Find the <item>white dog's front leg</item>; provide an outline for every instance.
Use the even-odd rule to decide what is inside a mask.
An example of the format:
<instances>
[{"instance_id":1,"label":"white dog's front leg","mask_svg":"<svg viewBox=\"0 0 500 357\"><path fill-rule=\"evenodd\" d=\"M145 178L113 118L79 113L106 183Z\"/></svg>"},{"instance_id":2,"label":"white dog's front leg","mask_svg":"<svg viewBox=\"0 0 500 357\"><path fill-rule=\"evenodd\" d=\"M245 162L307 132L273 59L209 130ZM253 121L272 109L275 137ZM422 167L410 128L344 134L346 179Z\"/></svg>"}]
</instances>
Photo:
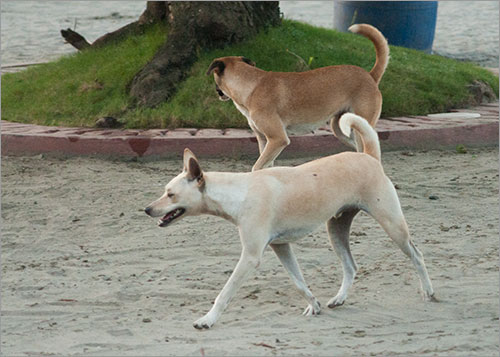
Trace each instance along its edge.
<instances>
[{"instance_id":1,"label":"white dog's front leg","mask_svg":"<svg viewBox=\"0 0 500 357\"><path fill-rule=\"evenodd\" d=\"M304 279L297 261L290 244L286 243L287 244L272 244L270 245L282 263L301 294L309 304L304 311L302 315L309 316L319 315L320 311L320 304L309 289Z\"/></svg>"},{"instance_id":2,"label":"white dog's front leg","mask_svg":"<svg viewBox=\"0 0 500 357\"><path fill-rule=\"evenodd\" d=\"M209 312L206 315L194 322L193 326L198 329L206 328L207 329L211 327L218 319L227 306L234 295L250 272L258 266L260 262L260 256L256 256L248 254L243 251L239 261L236 266L234 271L222 290L217 297L213 306Z\"/></svg>"}]
</instances>

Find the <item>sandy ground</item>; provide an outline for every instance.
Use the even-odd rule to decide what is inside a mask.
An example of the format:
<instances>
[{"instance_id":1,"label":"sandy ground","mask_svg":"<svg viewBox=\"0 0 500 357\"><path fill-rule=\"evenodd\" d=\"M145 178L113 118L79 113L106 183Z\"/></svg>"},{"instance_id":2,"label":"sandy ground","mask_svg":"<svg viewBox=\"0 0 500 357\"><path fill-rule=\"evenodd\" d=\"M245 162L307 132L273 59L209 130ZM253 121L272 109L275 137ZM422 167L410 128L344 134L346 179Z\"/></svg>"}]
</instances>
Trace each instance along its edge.
<instances>
[{"instance_id":1,"label":"sandy ground","mask_svg":"<svg viewBox=\"0 0 500 357\"><path fill-rule=\"evenodd\" d=\"M205 356L234 355L382 355L497 356L499 347L498 198L498 149L483 149L461 154L449 151L383 153L385 170L396 184L414 241L424 254L439 303L424 303L418 292L418 279L411 263L395 246L373 219L364 214L355 219L351 240L353 255L361 268L345 305L332 310L325 307L326 303L338 290L342 276L340 263L330 247L323 227L294 246L308 285L323 305L322 315L309 318L300 315L306 305L294 288L287 274L271 250L267 250L260 268L244 285L216 325L209 331L194 330L192 322L206 313L237 262L241 248L236 228L222 219L206 216L187 218L169 228L162 229L141 211L143 207L162 193L164 184L180 171L181 161L115 161L86 158L63 159L38 157L2 158L2 355L109 355L132 356L180 355ZM202 160L205 170L248 171L253 161ZM308 159L279 160L280 165L295 165Z\"/></svg>"}]
</instances>

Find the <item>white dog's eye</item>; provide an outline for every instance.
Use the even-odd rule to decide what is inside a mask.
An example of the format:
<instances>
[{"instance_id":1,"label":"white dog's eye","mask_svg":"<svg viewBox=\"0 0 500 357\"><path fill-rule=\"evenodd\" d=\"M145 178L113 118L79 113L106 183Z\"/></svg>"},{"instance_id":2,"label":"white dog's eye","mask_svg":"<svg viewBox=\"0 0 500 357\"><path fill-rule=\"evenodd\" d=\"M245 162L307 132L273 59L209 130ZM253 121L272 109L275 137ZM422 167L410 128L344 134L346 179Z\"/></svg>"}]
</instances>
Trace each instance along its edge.
<instances>
[{"instance_id":1,"label":"white dog's eye","mask_svg":"<svg viewBox=\"0 0 500 357\"><path fill-rule=\"evenodd\" d=\"M166 195L170 198L171 198L175 195L173 193L169 193Z\"/></svg>"}]
</instances>

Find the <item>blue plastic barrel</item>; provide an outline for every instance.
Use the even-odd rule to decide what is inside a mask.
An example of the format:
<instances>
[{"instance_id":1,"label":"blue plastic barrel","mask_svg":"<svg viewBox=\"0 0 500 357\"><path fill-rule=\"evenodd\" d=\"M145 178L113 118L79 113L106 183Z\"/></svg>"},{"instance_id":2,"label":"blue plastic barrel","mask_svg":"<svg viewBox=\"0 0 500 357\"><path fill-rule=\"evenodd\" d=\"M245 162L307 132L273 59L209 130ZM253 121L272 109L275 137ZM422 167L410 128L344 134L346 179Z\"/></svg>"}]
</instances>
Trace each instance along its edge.
<instances>
[{"instance_id":1,"label":"blue plastic barrel","mask_svg":"<svg viewBox=\"0 0 500 357\"><path fill-rule=\"evenodd\" d=\"M432 50L436 24L438 1L335 1L334 6L334 29L345 32L352 24L361 23L367 23L372 25L379 29L387 39L389 44L421 50L430 53Z\"/></svg>"}]
</instances>

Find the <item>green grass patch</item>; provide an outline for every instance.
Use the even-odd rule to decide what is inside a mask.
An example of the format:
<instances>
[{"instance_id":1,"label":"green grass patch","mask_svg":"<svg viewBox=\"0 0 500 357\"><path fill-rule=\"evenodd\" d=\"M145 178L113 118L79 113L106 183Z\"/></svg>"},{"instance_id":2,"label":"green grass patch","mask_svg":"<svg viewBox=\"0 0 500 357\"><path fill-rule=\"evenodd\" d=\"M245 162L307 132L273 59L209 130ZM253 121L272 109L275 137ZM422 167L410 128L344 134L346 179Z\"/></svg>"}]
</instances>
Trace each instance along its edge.
<instances>
[{"instance_id":1,"label":"green grass patch","mask_svg":"<svg viewBox=\"0 0 500 357\"><path fill-rule=\"evenodd\" d=\"M130 107L130 100L126 86L140 69L149 61L166 39L166 29L161 26L154 26L147 29L142 35L132 36L114 45L96 49L92 49L63 57L54 62L38 65L21 72L2 75L2 119L11 121L49 125L82 126L93 126L97 118L104 116L124 117Z\"/></svg>"},{"instance_id":2,"label":"green grass patch","mask_svg":"<svg viewBox=\"0 0 500 357\"><path fill-rule=\"evenodd\" d=\"M9 121L68 126L93 126L97 118L104 116L113 116L125 122L128 128L140 128L211 127L216 128L247 127L246 119L240 114L231 102L222 102L218 100L212 76L204 75L213 58L234 55L242 55L255 61L258 67L270 71L295 71L303 69L303 62L286 50L302 57L311 69L329 65L352 64L370 70L375 62L375 53L372 43L363 37L286 20L282 26L268 29L251 40L222 49L203 52L191 69L189 76L170 100L153 109L130 106L132 102L126 90L126 86L143 65L148 62L165 39L165 30L160 27L151 28L144 35L131 37L116 45L84 52L62 58L55 62L34 67L22 72L3 75L2 80L2 118ZM384 100L382 116L423 115L471 105L473 97L468 88L475 80L487 83L498 97L498 78L486 70L471 64L400 47L391 46L391 59L380 85Z\"/></svg>"}]
</instances>

